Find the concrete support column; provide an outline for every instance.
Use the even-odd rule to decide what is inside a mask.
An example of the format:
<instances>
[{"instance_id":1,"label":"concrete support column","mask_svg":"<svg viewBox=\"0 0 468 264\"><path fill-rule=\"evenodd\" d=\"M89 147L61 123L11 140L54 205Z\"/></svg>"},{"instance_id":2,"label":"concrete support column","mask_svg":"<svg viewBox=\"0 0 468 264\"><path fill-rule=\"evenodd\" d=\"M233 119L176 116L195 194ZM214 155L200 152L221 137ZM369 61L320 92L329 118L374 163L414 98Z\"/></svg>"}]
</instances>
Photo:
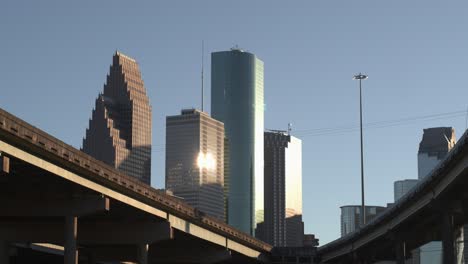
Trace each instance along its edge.
<instances>
[{"instance_id":1,"label":"concrete support column","mask_svg":"<svg viewBox=\"0 0 468 264\"><path fill-rule=\"evenodd\" d=\"M2 240L0 240L0 263L2 263L9 264L9 246L7 242Z\"/></svg>"},{"instance_id":2,"label":"concrete support column","mask_svg":"<svg viewBox=\"0 0 468 264\"><path fill-rule=\"evenodd\" d=\"M443 263L455 263L454 232L453 215L450 214L446 212L444 212L442 216L442 237L443 259Z\"/></svg>"},{"instance_id":3,"label":"concrete support column","mask_svg":"<svg viewBox=\"0 0 468 264\"><path fill-rule=\"evenodd\" d=\"M77 242L76 244L77 236L77 217L75 216L66 216L65 219L65 231L64 229L65 234L64 255L64 264L78 264L78 259Z\"/></svg>"},{"instance_id":4,"label":"concrete support column","mask_svg":"<svg viewBox=\"0 0 468 264\"><path fill-rule=\"evenodd\" d=\"M137 246L138 248L137 256L138 260L138 264L148 264L148 257L149 245L147 244L141 244Z\"/></svg>"},{"instance_id":5,"label":"concrete support column","mask_svg":"<svg viewBox=\"0 0 468 264\"><path fill-rule=\"evenodd\" d=\"M406 253L405 250L405 244L403 241L399 240L397 240L395 251L396 250L395 254L396 256L396 263L399 264L405 264Z\"/></svg>"}]
</instances>

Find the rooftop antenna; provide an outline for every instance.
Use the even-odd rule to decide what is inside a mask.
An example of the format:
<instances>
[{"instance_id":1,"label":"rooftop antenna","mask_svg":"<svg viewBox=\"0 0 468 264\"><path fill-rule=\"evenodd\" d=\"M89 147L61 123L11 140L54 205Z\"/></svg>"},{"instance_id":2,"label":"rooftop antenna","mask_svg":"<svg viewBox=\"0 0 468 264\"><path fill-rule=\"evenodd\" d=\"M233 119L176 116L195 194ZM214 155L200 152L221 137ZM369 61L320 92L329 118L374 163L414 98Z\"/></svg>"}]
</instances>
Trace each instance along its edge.
<instances>
[{"instance_id":1,"label":"rooftop antenna","mask_svg":"<svg viewBox=\"0 0 468 264\"><path fill-rule=\"evenodd\" d=\"M202 62L201 69L201 110L203 113L204 109L204 42L202 39L202 51L201 58Z\"/></svg>"},{"instance_id":2,"label":"rooftop antenna","mask_svg":"<svg viewBox=\"0 0 468 264\"><path fill-rule=\"evenodd\" d=\"M292 130L292 123L288 123L288 135L290 135Z\"/></svg>"}]
</instances>

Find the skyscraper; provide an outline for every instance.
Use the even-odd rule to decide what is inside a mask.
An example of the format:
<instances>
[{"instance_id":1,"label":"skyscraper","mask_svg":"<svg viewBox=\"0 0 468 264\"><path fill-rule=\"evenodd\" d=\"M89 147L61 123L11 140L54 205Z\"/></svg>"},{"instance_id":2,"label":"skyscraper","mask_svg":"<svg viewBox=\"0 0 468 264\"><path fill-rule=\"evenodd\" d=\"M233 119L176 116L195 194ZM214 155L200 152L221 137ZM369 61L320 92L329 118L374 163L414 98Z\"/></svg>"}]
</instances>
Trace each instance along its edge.
<instances>
[{"instance_id":1,"label":"skyscraper","mask_svg":"<svg viewBox=\"0 0 468 264\"><path fill-rule=\"evenodd\" d=\"M270 131L264 133L264 157L265 161L264 174L264 222L257 225L256 236L261 239L270 244L277 247L298 247L302 246L304 235L304 228L302 220L302 145L300 140L282 131Z\"/></svg>"},{"instance_id":2,"label":"skyscraper","mask_svg":"<svg viewBox=\"0 0 468 264\"><path fill-rule=\"evenodd\" d=\"M239 49L231 49L230 51L214 52L211 57L211 105L212 117L224 123L226 136L229 143L229 182L227 199L228 209L228 223L233 226L247 233L254 234L255 223L263 220L263 150L264 114L264 63L253 54Z\"/></svg>"},{"instance_id":3,"label":"skyscraper","mask_svg":"<svg viewBox=\"0 0 468 264\"><path fill-rule=\"evenodd\" d=\"M99 94L89 122L89 127L83 140L83 151L97 159L102 161L145 183L150 184L151 162L151 108L137 62L133 59L117 51L113 57L113 63L110 68L110 72L107 76L107 81L104 87L104 92Z\"/></svg>"},{"instance_id":4,"label":"skyscraper","mask_svg":"<svg viewBox=\"0 0 468 264\"><path fill-rule=\"evenodd\" d=\"M418 178L422 179L430 174L430 173L455 145L456 143L455 130L451 127L437 127L433 128L428 128L423 130L423 136L419 146L418 157ZM422 246L415 251L419 251L416 261L420 263L435 264L442 263L442 243L439 241L433 241Z\"/></svg>"},{"instance_id":5,"label":"skyscraper","mask_svg":"<svg viewBox=\"0 0 468 264\"><path fill-rule=\"evenodd\" d=\"M341 207L341 235L342 237L359 229L361 220L361 209L362 211L361 205L349 205ZM373 219L387 208L380 206L365 206L366 214L365 213L366 219L366 223L368 223Z\"/></svg>"},{"instance_id":6,"label":"skyscraper","mask_svg":"<svg viewBox=\"0 0 468 264\"><path fill-rule=\"evenodd\" d=\"M225 222L224 179L224 124L212 118L207 113L192 109L182 110L181 115L169 116L166 119L166 190L170 190L177 196L181 197L189 204L208 214Z\"/></svg>"},{"instance_id":7,"label":"skyscraper","mask_svg":"<svg viewBox=\"0 0 468 264\"><path fill-rule=\"evenodd\" d=\"M418 178L421 179L428 175L437 164L445 157L448 152L452 149L456 142L455 131L452 127L436 127L434 128L430 128L424 129L423 137L421 141L419 146L418 157Z\"/></svg>"},{"instance_id":8,"label":"skyscraper","mask_svg":"<svg viewBox=\"0 0 468 264\"><path fill-rule=\"evenodd\" d=\"M394 202L396 202L402 197L418 183L418 180L416 179L408 179L404 180L394 181Z\"/></svg>"}]
</instances>

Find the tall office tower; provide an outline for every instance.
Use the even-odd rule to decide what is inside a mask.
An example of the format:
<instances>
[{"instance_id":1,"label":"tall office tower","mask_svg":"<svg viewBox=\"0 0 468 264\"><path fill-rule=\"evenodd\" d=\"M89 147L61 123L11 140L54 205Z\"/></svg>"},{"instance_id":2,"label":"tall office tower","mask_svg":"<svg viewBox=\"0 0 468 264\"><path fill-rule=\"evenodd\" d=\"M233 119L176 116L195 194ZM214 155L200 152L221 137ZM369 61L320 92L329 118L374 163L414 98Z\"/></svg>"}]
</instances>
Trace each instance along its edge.
<instances>
[{"instance_id":1,"label":"tall office tower","mask_svg":"<svg viewBox=\"0 0 468 264\"><path fill-rule=\"evenodd\" d=\"M396 202L402 197L418 183L418 180L416 179L408 179L404 180L394 181L394 202Z\"/></svg>"},{"instance_id":2,"label":"tall office tower","mask_svg":"<svg viewBox=\"0 0 468 264\"><path fill-rule=\"evenodd\" d=\"M346 206L339 207L341 208L341 235L342 237L359 229L360 224L361 220L361 205L350 205ZM365 206L366 214L366 223L369 222L386 209L385 207L377 206Z\"/></svg>"},{"instance_id":3,"label":"tall office tower","mask_svg":"<svg viewBox=\"0 0 468 264\"><path fill-rule=\"evenodd\" d=\"M269 131L264 133L264 157L265 161L264 174L264 222L257 225L257 229L256 236L266 242L276 247L298 247L302 246L304 233L302 218L302 144L300 140L282 131Z\"/></svg>"},{"instance_id":4,"label":"tall office tower","mask_svg":"<svg viewBox=\"0 0 468 264\"><path fill-rule=\"evenodd\" d=\"M211 105L212 117L224 123L226 136L229 143L229 173L228 206L228 223L233 226L247 233L254 234L256 222L262 221L263 203L263 150L264 114L264 63L253 54L239 49L231 49L230 51L214 52L211 56Z\"/></svg>"},{"instance_id":5,"label":"tall office tower","mask_svg":"<svg viewBox=\"0 0 468 264\"><path fill-rule=\"evenodd\" d=\"M169 116L166 119L166 189L172 191L174 195L183 198L187 203L208 214L225 222L224 179L224 124L212 118L207 113L192 109L182 110L181 115Z\"/></svg>"},{"instance_id":6,"label":"tall office tower","mask_svg":"<svg viewBox=\"0 0 468 264\"><path fill-rule=\"evenodd\" d=\"M452 149L456 142L455 131L452 127L438 127L432 128L424 129L423 137L421 142L420 142L418 154L418 178L421 179L428 175L437 164L445 157L448 152Z\"/></svg>"},{"instance_id":7,"label":"tall office tower","mask_svg":"<svg viewBox=\"0 0 468 264\"><path fill-rule=\"evenodd\" d=\"M424 129L422 141L420 142L418 154L418 178L422 179L428 175L448 153L452 149L456 143L455 130L451 127L436 127L432 128ZM442 262L442 243L439 241L434 241L424 245L417 249L418 253L419 263L437 264Z\"/></svg>"},{"instance_id":8,"label":"tall office tower","mask_svg":"<svg viewBox=\"0 0 468 264\"><path fill-rule=\"evenodd\" d=\"M89 122L89 127L86 131L86 135L83 141L83 151L97 159L102 161L145 183L150 184L151 162L151 142L152 138L151 129L151 108L137 62L133 59L117 51L113 58L113 63L110 68L110 72L107 76L107 81L104 87L104 92L100 94L96 100L96 105L92 112L92 116Z\"/></svg>"}]
</instances>

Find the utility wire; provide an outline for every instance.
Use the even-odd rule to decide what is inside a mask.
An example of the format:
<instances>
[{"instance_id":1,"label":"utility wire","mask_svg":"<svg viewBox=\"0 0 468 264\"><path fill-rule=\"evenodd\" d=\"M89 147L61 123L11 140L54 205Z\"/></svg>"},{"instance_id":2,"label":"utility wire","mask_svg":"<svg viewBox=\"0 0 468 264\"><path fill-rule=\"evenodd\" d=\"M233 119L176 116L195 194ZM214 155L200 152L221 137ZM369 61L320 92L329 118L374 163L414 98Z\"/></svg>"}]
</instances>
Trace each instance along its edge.
<instances>
[{"instance_id":1,"label":"utility wire","mask_svg":"<svg viewBox=\"0 0 468 264\"><path fill-rule=\"evenodd\" d=\"M377 121L373 122L365 123L362 127L369 129L376 129L397 126L410 125L415 123L413 122L430 121L445 119L450 119L458 117L467 116L468 121L468 110L464 110L427 115L409 117L390 120ZM345 134L359 130L359 125L348 125L344 126L340 126L324 128L312 129L296 130L294 134L298 136L305 137L321 136L330 135L340 135ZM152 152L156 153L165 152L165 144L160 144L158 145L153 145Z\"/></svg>"},{"instance_id":2,"label":"utility wire","mask_svg":"<svg viewBox=\"0 0 468 264\"><path fill-rule=\"evenodd\" d=\"M408 125L414 124L414 122L421 121L430 121L444 119L449 119L466 115L466 111L455 111L453 112L442 113L429 115L410 117L391 120L372 122L364 124L364 128L382 128L395 126ZM316 136L347 133L357 131L360 127L357 125L349 125L347 126L341 126L326 128L313 129L301 130L297 130L295 134L299 136Z\"/></svg>"}]
</instances>

